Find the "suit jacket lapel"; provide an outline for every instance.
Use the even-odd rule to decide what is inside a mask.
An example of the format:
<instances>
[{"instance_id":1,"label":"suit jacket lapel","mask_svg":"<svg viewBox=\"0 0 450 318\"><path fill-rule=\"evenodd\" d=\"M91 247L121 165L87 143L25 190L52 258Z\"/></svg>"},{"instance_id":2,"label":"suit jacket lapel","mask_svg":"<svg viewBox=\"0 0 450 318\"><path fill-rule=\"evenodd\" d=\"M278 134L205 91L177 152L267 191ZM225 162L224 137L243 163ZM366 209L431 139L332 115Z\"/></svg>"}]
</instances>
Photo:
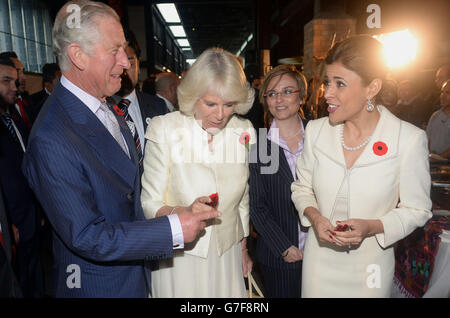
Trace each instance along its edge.
<instances>
[{"instance_id":1,"label":"suit jacket lapel","mask_svg":"<svg viewBox=\"0 0 450 318\"><path fill-rule=\"evenodd\" d=\"M288 181L290 183L294 182L294 179L288 163L284 153L284 149L275 143L274 143L277 148L278 146L278 151L279 169L280 173L283 177L283 179ZM268 139L268 148L267 153L269 154L271 150L272 145L271 147L272 142Z\"/></svg>"},{"instance_id":2,"label":"suit jacket lapel","mask_svg":"<svg viewBox=\"0 0 450 318\"><path fill-rule=\"evenodd\" d=\"M85 141L104 163L104 165L109 167L113 170L126 182L133 187L137 171L137 167L135 163L136 159L136 155L129 143L130 133L125 130L129 128L123 126L125 121L118 120L122 133L124 136L130 151L131 161L130 159L104 125L100 121L91 110L69 91L61 85L59 83L54 92L59 96L60 103L74 123L74 127L77 134L82 137Z\"/></svg>"},{"instance_id":3,"label":"suit jacket lapel","mask_svg":"<svg viewBox=\"0 0 450 318\"><path fill-rule=\"evenodd\" d=\"M293 176L288 162L284 152L284 151L285 150L275 143L275 144L278 148L279 156L279 166L280 172L284 177L284 179L289 181L291 183L295 181ZM267 139L268 143L268 153L270 153L271 149L271 141ZM302 119L303 127L306 128L307 121L306 121Z\"/></svg>"},{"instance_id":4,"label":"suit jacket lapel","mask_svg":"<svg viewBox=\"0 0 450 318\"><path fill-rule=\"evenodd\" d=\"M137 91L136 92L136 96L138 101L142 119L143 124L144 128L144 132L146 131L148 123L147 122L147 118L150 118L150 114L149 116L148 111L150 108L150 106L149 105L145 105L145 102L141 93Z\"/></svg>"},{"instance_id":5,"label":"suit jacket lapel","mask_svg":"<svg viewBox=\"0 0 450 318\"><path fill-rule=\"evenodd\" d=\"M27 145L29 133L28 130L19 113L14 106L10 106L10 113L15 125L19 132L22 138L23 144L24 142L25 148ZM22 149L20 146L19 144L20 149Z\"/></svg>"}]
</instances>

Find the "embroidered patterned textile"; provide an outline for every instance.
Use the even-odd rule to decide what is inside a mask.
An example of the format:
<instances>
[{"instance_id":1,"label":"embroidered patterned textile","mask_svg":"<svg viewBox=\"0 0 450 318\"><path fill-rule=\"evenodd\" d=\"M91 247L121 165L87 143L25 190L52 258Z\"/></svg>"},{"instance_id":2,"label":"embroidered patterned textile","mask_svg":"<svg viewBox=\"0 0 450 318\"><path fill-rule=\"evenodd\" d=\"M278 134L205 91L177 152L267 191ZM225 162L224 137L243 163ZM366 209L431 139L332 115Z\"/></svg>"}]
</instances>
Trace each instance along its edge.
<instances>
[{"instance_id":1,"label":"embroidered patterned textile","mask_svg":"<svg viewBox=\"0 0 450 318\"><path fill-rule=\"evenodd\" d=\"M450 216L441 216L435 215L428 221L424 227L417 229L406 238L398 242L395 248L395 275L394 282L405 296L415 298L421 298L427 290L430 279L433 272L434 260L439 248L441 238L442 230L450 230Z\"/></svg>"}]
</instances>

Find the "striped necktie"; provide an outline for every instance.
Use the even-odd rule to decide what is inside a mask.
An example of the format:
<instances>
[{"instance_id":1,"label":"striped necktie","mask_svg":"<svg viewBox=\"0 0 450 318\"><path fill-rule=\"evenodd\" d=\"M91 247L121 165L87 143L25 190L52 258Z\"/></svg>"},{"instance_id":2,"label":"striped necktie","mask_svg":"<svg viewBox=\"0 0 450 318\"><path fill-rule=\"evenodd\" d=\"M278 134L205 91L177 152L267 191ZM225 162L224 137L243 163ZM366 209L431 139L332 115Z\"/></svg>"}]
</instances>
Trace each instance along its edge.
<instances>
[{"instance_id":1,"label":"striped necktie","mask_svg":"<svg viewBox=\"0 0 450 318\"><path fill-rule=\"evenodd\" d=\"M130 115L128 111L128 109L131 103L131 101L127 99L123 99L119 102L118 106L120 109L124 114L124 118L130 130L134 140L136 146L136 150L138 158L139 168L142 173L143 170L143 155L142 148L138 132L135 124Z\"/></svg>"},{"instance_id":2,"label":"striped necktie","mask_svg":"<svg viewBox=\"0 0 450 318\"><path fill-rule=\"evenodd\" d=\"M6 125L11 135L16 142L20 143L19 139L15 130L13 123L13 121L10 114L5 112L5 113L2 114L2 118L3 118Z\"/></svg>"},{"instance_id":3,"label":"striped necktie","mask_svg":"<svg viewBox=\"0 0 450 318\"><path fill-rule=\"evenodd\" d=\"M103 120L101 120L106 127L107 129L114 138L118 143L123 150L127 155L129 157L130 157L127 146L126 146L122 133L121 133L119 124L117 120L112 112L109 108L105 101L100 106L98 111L103 112Z\"/></svg>"}]
</instances>

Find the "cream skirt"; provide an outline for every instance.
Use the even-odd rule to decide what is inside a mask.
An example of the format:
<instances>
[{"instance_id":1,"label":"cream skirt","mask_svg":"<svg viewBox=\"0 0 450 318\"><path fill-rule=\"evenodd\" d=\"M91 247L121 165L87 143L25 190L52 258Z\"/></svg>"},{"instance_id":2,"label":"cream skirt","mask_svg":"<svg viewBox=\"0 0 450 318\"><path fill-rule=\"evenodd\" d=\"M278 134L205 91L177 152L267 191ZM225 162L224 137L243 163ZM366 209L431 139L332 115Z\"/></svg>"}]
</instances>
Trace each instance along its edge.
<instances>
[{"instance_id":1,"label":"cream skirt","mask_svg":"<svg viewBox=\"0 0 450 318\"><path fill-rule=\"evenodd\" d=\"M207 259L187 254L182 250L175 250L173 259L161 260L159 263L159 269L152 272L152 296L155 298L236 298L247 297L246 289L242 271L242 252L240 243L235 244L221 256L219 257L217 251L215 229L214 226L211 233L208 255Z\"/></svg>"}]
</instances>

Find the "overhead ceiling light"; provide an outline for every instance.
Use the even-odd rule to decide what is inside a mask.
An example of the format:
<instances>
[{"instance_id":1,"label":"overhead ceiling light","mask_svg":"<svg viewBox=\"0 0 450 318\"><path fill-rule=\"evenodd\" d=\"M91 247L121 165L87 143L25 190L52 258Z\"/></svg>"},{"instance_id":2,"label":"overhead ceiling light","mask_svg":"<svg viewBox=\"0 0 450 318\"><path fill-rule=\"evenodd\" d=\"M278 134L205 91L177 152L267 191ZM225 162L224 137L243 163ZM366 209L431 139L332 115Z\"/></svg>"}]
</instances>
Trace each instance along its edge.
<instances>
[{"instance_id":1,"label":"overhead ceiling light","mask_svg":"<svg viewBox=\"0 0 450 318\"><path fill-rule=\"evenodd\" d=\"M196 59L186 59L186 62L191 65L193 65L195 63Z\"/></svg>"},{"instance_id":2,"label":"overhead ceiling light","mask_svg":"<svg viewBox=\"0 0 450 318\"><path fill-rule=\"evenodd\" d=\"M184 47L183 46L182 51L191 51L191 48L189 47Z\"/></svg>"},{"instance_id":3,"label":"overhead ceiling light","mask_svg":"<svg viewBox=\"0 0 450 318\"><path fill-rule=\"evenodd\" d=\"M160 4L156 4L157 7L167 24L168 23L180 23L181 21L174 3L161 3Z\"/></svg>"},{"instance_id":4,"label":"overhead ceiling light","mask_svg":"<svg viewBox=\"0 0 450 318\"><path fill-rule=\"evenodd\" d=\"M175 37L181 37L185 38L186 36L185 30L184 29L182 25L170 25L169 27L172 33Z\"/></svg>"},{"instance_id":5,"label":"overhead ceiling light","mask_svg":"<svg viewBox=\"0 0 450 318\"><path fill-rule=\"evenodd\" d=\"M251 33L248 37L246 41L244 42L239 50L239 51L235 54L239 56L244 50L247 45L253 38L253 33Z\"/></svg>"},{"instance_id":6,"label":"overhead ceiling light","mask_svg":"<svg viewBox=\"0 0 450 318\"><path fill-rule=\"evenodd\" d=\"M188 40L186 39L177 39L177 41L180 47L190 47L190 44Z\"/></svg>"}]
</instances>

